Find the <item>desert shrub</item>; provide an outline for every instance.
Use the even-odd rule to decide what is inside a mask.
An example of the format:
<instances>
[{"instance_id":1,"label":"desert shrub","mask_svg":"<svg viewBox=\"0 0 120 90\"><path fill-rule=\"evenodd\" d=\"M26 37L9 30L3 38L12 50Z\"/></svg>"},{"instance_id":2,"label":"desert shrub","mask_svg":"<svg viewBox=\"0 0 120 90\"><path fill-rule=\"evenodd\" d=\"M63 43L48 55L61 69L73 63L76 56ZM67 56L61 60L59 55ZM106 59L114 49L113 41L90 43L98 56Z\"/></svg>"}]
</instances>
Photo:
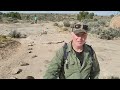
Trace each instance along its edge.
<instances>
[{"instance_id":1,"label":"desert shrub","mask_svg":"<svg viewBox=\"0 0 120 90\"><path fill-rule=\"evenodd\" d=\"M110 15L111 18L115 17L113 16L115 15Z\"/></svg>"},{"instance_id":2,"label":"desert shrub","mask_svg":"<svg viewBox=\"0 0 120 90\"><path fill-rule=\"evenodd\" d=\"M0 43L6 41L7 39L5 35L0 35Z\"/></svg>"},{"instance_id":3,"label":"desert shrub","mask_svg":"<svg viewBox=\"0 0 120 90\"><path fill-rule=\"evenodd\" d=\"M96 28L99 28L100 26L101 25L97 22L89 22L87 23L90 28L94 28L92 27Z\"/></svg>"},{"instance_id":4,"label":"desert shrub","mask_svg":"<svg viewBox=\"0 0 120 90\"><path fill-rule=\"evenodd\" d=\"M59 24L58 27L63 27L63 25L61 24Z\"/></svg>"},{"instance_id":5,"label":"desert shrub","mask_svg":"<svg viewBox=\"0 0 120 90\"><path fill-rule=\"evenodd\" d=\"M1 15L4 13L0 12L0 16Z\"/></svg>"},{"instance_id":6,"label":"desert shrub","mask_svg":"<svg viewBox=\"0 0 120 90\"><path fill-rule=\"evenodd\" d=\"M30 15L26 15L26 20L30 20Z\"/></svg>"},{"instance_id":7,"label":"desert shrub","mask_svg":"<svg viewBox=\"0 0 120 90\"><path fill-rule=\"evenodd\" d=\"M63 23L65 27L70 27L70 22L68 21L64 21Z\"/></svg>"},{"instance_id":8,"label":"desert shrub","mask_svg":"<svg viewBox=\"0 0 120 90\"><path fill-rule=\"evenodd\" d=\"M13 23L17 23L19 21L15 18L12 18L10 17L6 20Z\"/></svg>"},{"instance_id":9,"label":"desert shrub","mask_svg":"<svg viewBox=\"0 0 120 90\"><path fill-rule=\"evenodd\" d=\"M54 26L58 26L58 23L54 23Z\"/></svg>"},{"instance_id":10,"label":"desert shrub","mask_svg":"<svg viewBox=\"0 0 120 90\"><path fill-rule=\"evenodd\" d=\"M108 30L103 30L100 34L100 38L103 39L112 40L112 39L120 37L120 30L116 30L116 29L109 28Z\"/></svg>"},{"instance_id":11,"label":"desert shrub","mask_svg":"<svg viewBox=\"0 0 120 90\"><path fill-rule=\"evenodd\" d=\"M98 21L99 25L103 26L107 25L106 24L105 20L100 20Z\"/></svg>"},{"instance_id":12,"label":"desert shrub","mask_svg":"<svg viewBox=\"0 0 120 90\"><path fill-rule=\"evenodd\" d=\"M100 40L101 39L112 40L112 39L120 37L120 30L118 30L110 28L102 29L104 28L100 28L96 29L94 27L91 31L90 29L90 33L94 34L99 35Z\"/></svg>"},{"instance_id":13,"label":"desert shrub","mask_svg":"<svg viewBox=\"0 0 120 90\"><path fill-rule=\"evenodd\" d=\"M10 17L18 19L21 19L21 17L20 13L16 12L12 12L4 14L5 17Z\"/></svg>"},{"instance_id":14,"label":"desert shrub","mask_svg":"<svg viewBox=\"0 0 120 90\"><path fill-rule=\"evenodd\" d=\"M68 31L68 28L64 27L63 30L64 31Z\"/></svg>"},{"instance_id":15,"label":"desert shrub","mask_svg":"<svg viewBox=\"0 0 120 90\"><path fill-rule=\"evenodd\" d=\"M2 22L2 16L0 14L0 22Z\"/></svg>"},{"instance_id":16,"label":"desert shrub","mask_svg":"<svg viewBox=\"0 0 120 90\"><path fill-rule=\"evenodd\" d=\"M80 20L87 19L93 19L94 15L94 13L91 13L82 11L81 13L80 11L78 15L77 13L77 20L82 21Z\"/></svg>"},{"instance_id":17,"label":"desert shrub","mask_svg":"<svg viewBox=\"0 0 120 90\"><path fill-rule=\"evenodd\" d=\"M8 36L9 36L13 38L20 38L21 37L21 33L16 31L16 30L12 31L11 31Z\"/></svg>"},{"instance_id":18,"label":"desert shrub","mask_svg":"<svg viewBox=\"0 0 120 90\"><path fill-rule=\"evenodd\" d=\"M98 21L98 19L94 18L94 21Z\"/></svg>"},{"instance_id":19,"label":"desert shrub","mask_svg":"<svg viewBox=\"0 0 120 90\"><path fill-rule=\"evenodd\" d=\"M100 34L102 31L102 29L100 28L92 28L91 30L90 28L90 33L93 34L95 34L100 35Z\"/></svg>"}]
</instances>

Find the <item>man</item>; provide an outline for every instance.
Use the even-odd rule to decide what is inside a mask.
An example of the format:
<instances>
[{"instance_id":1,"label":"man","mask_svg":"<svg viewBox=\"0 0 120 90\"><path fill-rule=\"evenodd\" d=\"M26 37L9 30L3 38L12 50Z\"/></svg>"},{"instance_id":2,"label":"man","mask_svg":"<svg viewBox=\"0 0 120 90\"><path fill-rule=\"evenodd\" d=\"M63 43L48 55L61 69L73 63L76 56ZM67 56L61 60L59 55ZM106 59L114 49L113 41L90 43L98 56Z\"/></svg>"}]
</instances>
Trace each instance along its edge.
<instances>
[{"instance_id":1,"label":"man","mask_svg":"<svg viewBox=\"0 0 120 90\"><path fill-rule=\"evenodd\" d=\"M88 27L87 25L83 25L78 23L73 26L71 34L72 38L71 42L69 43L65 46L65 45L56 52L56 54L52 60L49 67L44 76L44 79L98 79L98 78L100 71L99 63L96 56L95 52L92 48L92 47L86 44L87 35Z\"/></svg>"},{"instance_id":2,"label":"man","mask_svg":"<svg viewBox=\"0 0 120 90\"><path fill-rule=\"evenodd\" d=\"M36 13L34 17L34 21L37 25L37 18Z\"/></svg>"}]
</instances>

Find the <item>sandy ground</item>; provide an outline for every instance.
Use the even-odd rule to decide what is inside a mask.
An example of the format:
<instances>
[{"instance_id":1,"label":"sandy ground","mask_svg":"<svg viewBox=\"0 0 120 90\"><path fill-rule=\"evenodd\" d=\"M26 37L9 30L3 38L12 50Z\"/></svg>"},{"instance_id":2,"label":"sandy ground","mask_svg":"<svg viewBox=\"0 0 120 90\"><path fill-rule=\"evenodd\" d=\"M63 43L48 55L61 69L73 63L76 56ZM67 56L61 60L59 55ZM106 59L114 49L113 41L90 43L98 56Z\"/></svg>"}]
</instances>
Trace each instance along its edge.
<instances>
[{"instance_id":1,"label":"sandy ground","mask_svg":"<svg viewBox=\"0 0 120 90\"><path fill-rule=\"evenodd\" d=\"M70 33L62 32L59 33L59 28L55 26L52 25L55 23L51 22L47 22L49 23L31 24L27 23L21 24L0 24L0 34L2 34L7 35L10 31L15 30L19 31L22 33L26 34L28 37L26 38L16 39L22 44L18 46L18 47L13 53L12 55L5 59L0 59L0 79L8 79L13 78L24 79L28 76L32 76L36 79L42 79L45 72L49 63L54 55L55 55L55 51L59 49L64 43L52 44L46 44L49 42L58 42L63 41L68 42L71 40ZM120 62L119 57L120 59L120 40L112 40L106 41L108 40L103 40L99 39L94 36L90 34L88 36L87 43L91 45L92 45L96 52L98 60L99 60L101 70L100 77L100 78L104 78L110 76L116 76L120 77ZM21 72L17 74L13 74L14 70L18 70L16 69L22 69L22 71ZM47 34L45 34L41 35L42 30L47 31ZM21 66L21 63L27 63L30 65Z\"/></svg>"}]
</instances>

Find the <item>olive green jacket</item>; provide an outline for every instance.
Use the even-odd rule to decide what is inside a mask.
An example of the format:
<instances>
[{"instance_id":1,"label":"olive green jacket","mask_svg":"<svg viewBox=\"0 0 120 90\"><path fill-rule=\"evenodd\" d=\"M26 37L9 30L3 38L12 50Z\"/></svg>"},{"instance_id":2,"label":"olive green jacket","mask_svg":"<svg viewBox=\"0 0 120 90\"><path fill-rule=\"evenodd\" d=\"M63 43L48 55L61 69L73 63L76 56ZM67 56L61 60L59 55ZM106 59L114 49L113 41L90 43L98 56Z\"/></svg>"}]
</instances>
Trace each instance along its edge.
<instances>
[{"instance_id":1,"label":"olive green jacket","mask_svg":"<svg viewBox=\"0 0 120 90\"><path fill-rule=\"evenodd\" d=\"M84 52L83 50L84 56L84 60L82 65L81 67L80 61L76 56L75 52L72 48L72 46L71 41L69 44L68 42L68 47L66 51L69 52L67 58L67 63L65 61L64 68L64 73L63 73L65 77L65 79L98 79L98 78L100 71L99 63L96 56L95 52L94 51L93 57L93 59L90 53L90 49L88 45L86 43L84 46ZM46 79L58 79L59 77L60 72L61 74L61 67L62 67L61 65L63 58L64 53L63 48L63 47L61 48L57 51L55 56L53 58L43 78ZM66 63L68 66L69 67L66 67Z\"/></svg>"}]
</instances>

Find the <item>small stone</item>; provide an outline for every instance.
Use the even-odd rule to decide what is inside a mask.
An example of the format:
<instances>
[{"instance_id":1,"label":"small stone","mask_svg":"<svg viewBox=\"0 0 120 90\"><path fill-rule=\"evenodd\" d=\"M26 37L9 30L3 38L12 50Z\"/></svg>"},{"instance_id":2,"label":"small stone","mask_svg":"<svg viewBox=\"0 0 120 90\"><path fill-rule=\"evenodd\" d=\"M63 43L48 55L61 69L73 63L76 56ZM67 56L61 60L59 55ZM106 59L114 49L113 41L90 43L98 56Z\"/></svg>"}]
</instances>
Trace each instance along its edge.
<instances>
[{"instance_id":1,"label":"small stone","mask_svg":"<svg viewBox=\"0 0 120 90\"><path fill-rule=\"evenodd\" d=\"M29 51L29 53L32 53L32 51Z\"/></svg>"},{"instance_id":2,"label":"small stone","mask_svg":"<svg viewBox=\"0 0 120 90\"><path fill-rule=\"evenodd\" d=\"M25 62L20 62L20 66L26 66L30 64Z\"/></svg>"},{"instance_id":3,"label":"small stone","mask_svg":"<svg viewBox=\"0 0 120 90\"><path fill-rule=\"evenodd\" d=\"M33 46L33 44L28 44L28 46Z\"/></svg>"},{"instance_id":4,"label":"small stone","mask_svg":"<svg viewBox=\"0 0 120 90\"><path fill-rule=\"evenodd\" d=\"M26 79L36 79L32 76L27 76Z\"/></svg>"},{"instance_id":5,"label":"small stone","mask_svg":"<svg viewBox=\"0 0 120 90\"><path fill-rule=\"evenodd\" d=\"M33 50L33 48L29 48L28 50Z\"/></svg>"},{"instance_id":6,"label":"small stone","mask_svg":"<svg viewBox=\"0 0 120 90\"><path fill-rule=\"evenodd\" d=\"M18 74L23 71L21 70L23 69L16 68L14 69L13 69L12 73L13 75Z\"/></svg>"},{"instance_id":7,"label":"small stone","mask_svg":"<svg viewBox=\"0 0 120 90\"><path fill-rule=\"evenodd\" d=\"M33 58L38 57L36 56L38 55L34 55L34 56L31 57Z\"/></svg>"}]
</instances>

